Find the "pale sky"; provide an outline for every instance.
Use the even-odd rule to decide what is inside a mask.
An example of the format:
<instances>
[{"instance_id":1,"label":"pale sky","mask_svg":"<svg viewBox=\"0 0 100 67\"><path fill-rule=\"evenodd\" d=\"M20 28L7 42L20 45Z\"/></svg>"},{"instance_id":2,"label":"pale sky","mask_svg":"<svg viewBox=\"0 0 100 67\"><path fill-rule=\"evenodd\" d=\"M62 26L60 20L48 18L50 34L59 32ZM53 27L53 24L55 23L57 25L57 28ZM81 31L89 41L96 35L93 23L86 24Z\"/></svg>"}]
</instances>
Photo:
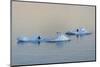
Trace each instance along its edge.
<instances>
[{"instance_id":1,"label":"pale sky","mask_svg":"<svg viewBox=\"0 0 100 67\"><path fill-rule=\"evenodd\" d=\"M23 2L19 2L13 1L12 6L12 28L13 26L12 32L16 34L23 34L30 35L34 33L50 35L55 33L56 32L67 32L69 30L74 29L72 28L84 27L91 31L94 31L95 27L95 7L91 6L84 6L68 5L53 4L39 3L33 3Z\"/></svg>"}]
</instances>

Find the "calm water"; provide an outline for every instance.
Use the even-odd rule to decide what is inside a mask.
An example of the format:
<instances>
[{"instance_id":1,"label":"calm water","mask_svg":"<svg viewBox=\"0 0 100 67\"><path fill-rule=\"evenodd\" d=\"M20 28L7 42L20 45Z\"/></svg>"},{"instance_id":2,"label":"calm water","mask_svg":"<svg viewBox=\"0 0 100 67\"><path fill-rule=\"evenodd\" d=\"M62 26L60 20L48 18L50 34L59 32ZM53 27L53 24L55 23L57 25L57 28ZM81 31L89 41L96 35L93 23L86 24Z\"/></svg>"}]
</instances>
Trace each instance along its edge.
<instances>
[{"instance_id":1,"label":"calm water","mask_svg":"<svg viewBox=\"0 0 100 67\"><path fill-rule=\"evenodd\" d=\"M91 35L85 36L77 38L78 37L73 36L69 37L71 38L71 41L66 42L47 43L22 43L17 44L16 42L16 44L12 46L12 55L13 53L12 60L12 64L15 65L20 65L33 64L37 64L52 63L67 62L83 61L86 61L95 60L95 42L94 38L95 39L93 34Z\"/></svg>"},{"instance_id":2,"label":"calm water","mask_svg":"<svg viewBox=\"0 0 100 67\"><path fill-rule=\"evenodd\" d=\"M96 60L95 59L95 7L81 6L65 5L49 4L35 3L17 2L13 2L12 5L12 65L19 65L36 64L52 63L67 62L84 61ZM64 33L73 29L74 29L81 27L85 27L87 30L93 34L81 37L71 36L67 36L72 40L67 42L63 42L57 43L59 42L53 43L44 43L46 42L38 43L17 43L16 39L21 36L34 37L34 35L40 35L44 37L54 37L56 36L56 32L60 32Z\"/></svg>"}]
</instances>

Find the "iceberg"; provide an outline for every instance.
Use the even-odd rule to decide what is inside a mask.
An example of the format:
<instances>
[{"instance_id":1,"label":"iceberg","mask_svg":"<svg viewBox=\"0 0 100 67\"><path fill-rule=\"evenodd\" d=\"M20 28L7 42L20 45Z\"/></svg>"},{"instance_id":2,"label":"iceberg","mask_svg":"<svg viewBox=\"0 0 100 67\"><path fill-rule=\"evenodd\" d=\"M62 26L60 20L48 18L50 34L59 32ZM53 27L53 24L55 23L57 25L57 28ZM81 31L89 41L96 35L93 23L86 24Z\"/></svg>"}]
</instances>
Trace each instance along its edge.
<instances>
[{"instance_id":1,"label":"iceberg","mask_svg":"<svg viewBox=\"0 0 100 67\"><path fill-rule=\"evenodd\" d=\"M21 36L17 38L17 42L40 42L41 40L41 42L45 40L47 40L41 36L38 36L34 35L33 37L29 38L30 37Z\"/></svg>"},{"instance_id":2,"label":"iceberg","mask_svg":"<svg viewBox=\"0 0 100 67\"><path fill-rule=\"evenodd\" d=\"M66 35L59 32L57 32L57 36L54 38L48 38L40 36L33 36L32 38L24 37L26 36L22 37L17 38L18 42L34 42L32 43L37 42L56 42L69 41L70 40Z\"/></svg>"},{"instance_id":3,"label":"iceberg","mask_svg":"<svg viewBox=\"0 0 100 67\"><path fill-rule=\"evenodd\" d=\"M17 38L17 41L20 42L30 42L31 41L30 38L26 37L21 37Z\"/></svg>"},{"instance_id":4,"label":"iceberg","mask_svg":"<svg viewBox=\"0 0 100 67\"><path fill-rule=\"evenodd\" d=\"M86 29L82 27L82 28L77 29L73 31L66 32L65 34L70 35L87 35L92 34L86 30Z\"/></svg>"},{"instance_id":5,"label":"iceberg","mask_svg":"<svg viewBox=\"0 0 100 67\"><path fill-rule=\"evenodd\" d=\"M54 38L46 41L49 42L56 42L69 41L70 40L67 36L59 32L57 32L57 34L56 38Z\"/></svg>"}]
</instances>

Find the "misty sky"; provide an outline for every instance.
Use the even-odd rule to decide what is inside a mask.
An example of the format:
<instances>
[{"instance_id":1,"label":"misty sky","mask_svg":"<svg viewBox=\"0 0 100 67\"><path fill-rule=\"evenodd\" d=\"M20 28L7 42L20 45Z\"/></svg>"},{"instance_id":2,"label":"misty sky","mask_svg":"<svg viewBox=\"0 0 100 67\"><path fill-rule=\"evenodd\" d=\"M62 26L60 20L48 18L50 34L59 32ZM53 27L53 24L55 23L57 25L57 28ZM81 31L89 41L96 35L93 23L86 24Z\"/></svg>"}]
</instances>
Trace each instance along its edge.
<instances>
[{"instance_id":1,"label":"misty sky","mask_svg":"<svg viewBox=\"0 0 100 67\"><path fill-rule=\"evenodd\" d=\"M88 6L84 6L68 5L53 4L39 3L33 3L23 2L19 2L13 1L12 6L12 27L13 27L12 31L15 35L18 34L18 35L22 34L26 35L39 34L54 35L56 31L57 32L66 32L70 30L75 28L84 27L90 31L94 31L95 27L95 7L91 6L90 7Z\"/></svg>"}]
</instances>

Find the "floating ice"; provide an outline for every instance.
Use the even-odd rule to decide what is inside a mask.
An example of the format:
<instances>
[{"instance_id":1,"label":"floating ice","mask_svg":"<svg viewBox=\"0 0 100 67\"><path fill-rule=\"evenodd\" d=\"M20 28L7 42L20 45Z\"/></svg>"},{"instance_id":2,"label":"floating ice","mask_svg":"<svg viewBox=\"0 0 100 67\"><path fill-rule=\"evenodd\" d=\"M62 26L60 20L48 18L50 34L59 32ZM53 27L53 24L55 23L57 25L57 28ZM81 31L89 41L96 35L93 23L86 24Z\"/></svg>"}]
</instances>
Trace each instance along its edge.
<instances>
[{"instance_id":1,"label":"floating ice","mask_svg":"<svg viewBox=\"0 0 100 67\"><path fill-rule=\"evenodd\" d=\"M82 27L73 31L68 32L65 34L70 35L87 35L91 33L89 32L84 28Z\"/></svg>"}]
</instances>

